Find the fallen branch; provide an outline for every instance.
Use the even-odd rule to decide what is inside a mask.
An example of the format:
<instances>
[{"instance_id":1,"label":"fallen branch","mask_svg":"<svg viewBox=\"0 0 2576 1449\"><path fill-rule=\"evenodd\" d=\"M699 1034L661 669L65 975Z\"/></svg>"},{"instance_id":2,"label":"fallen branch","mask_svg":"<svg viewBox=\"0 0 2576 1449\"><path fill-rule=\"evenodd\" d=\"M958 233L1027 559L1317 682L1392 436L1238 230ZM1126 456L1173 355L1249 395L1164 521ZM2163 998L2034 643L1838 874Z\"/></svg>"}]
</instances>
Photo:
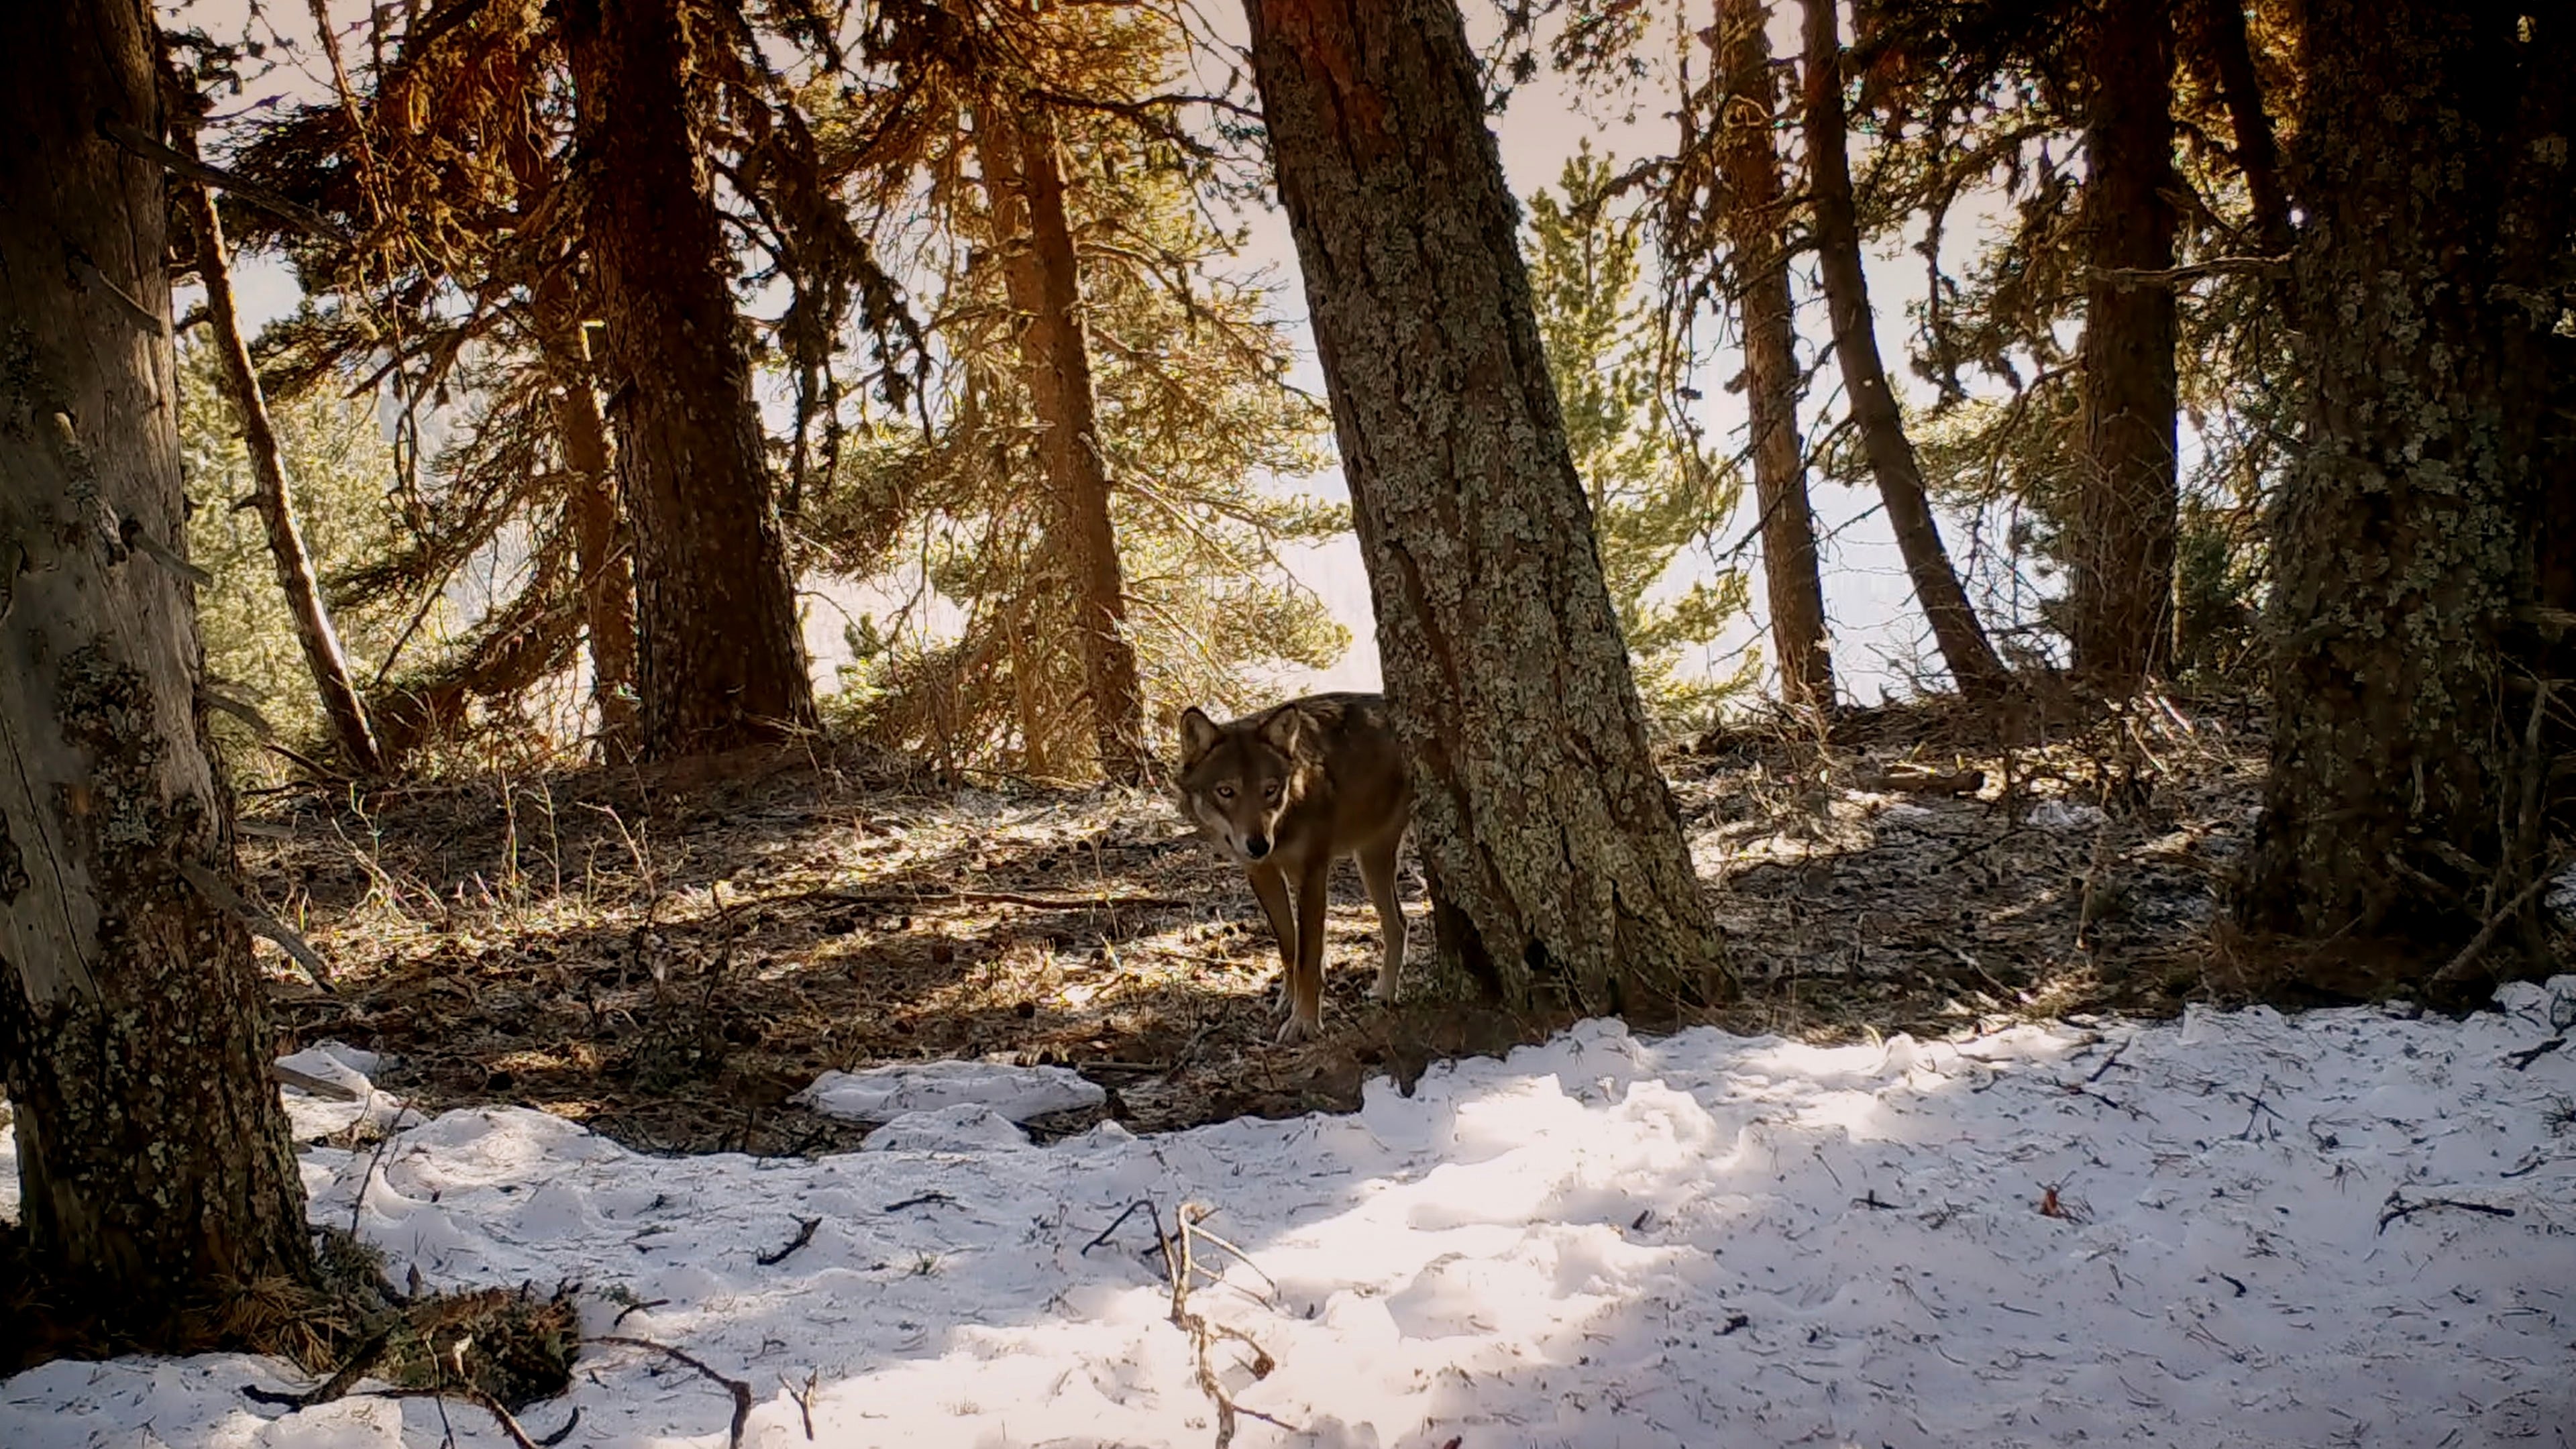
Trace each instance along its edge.
<instances>
[{"instance_id":1,"label":"fallen branch","mask_svg":"<svg viewBox=\"0 0 2576 1449\"><path fill-rule=\"evenodd\" d=\"M612 1327L620 1325L626 1317L640 1311L645 1311L668 1304L671 1300L666 1299L638 1300L625 1304L612 1320Z\"/></svg>"},{"instance_id":2,"label":"fallen branch","mask_svg":"<svg viewBox=\"0 0 2576 1449\"><path fill-rule=\"evenodd\" d=\"M2566 1045L2566 1036L2558 1036L2543 1042L2530 1049L2509 1054L2508 1059L2516 1070L2525 1070L2541 1056Z\"/></svg>"},{"instance_id":3,"label":"fallen branch","mask_svg":"<svg viewBox=\"0 0 2576 1449\"><path fill-rule=\"evenodd\" d=\"M2472 939L2431 978L2431 984L2437 986L2453 985L2465 979L2506 924L2519 917L2521 913L2553 880L2567 865L2563 858L2556 866L2540 873L2489 919Z\"/></svg>"},{"instance_id":4,"label":"fallen branch","mask_svg":"<svg viewBox=\"0 0 2576 1449\"><path fill-rule=\"evenodd\" d=\"M273 1062L267 1071L271 1079L283 1085L294 1087L309 1094L343 1102L357 1102L365 1095L356 1089Z\"/></svg>"},{"instance_id":5,"label":"fallen branch","mask_svg":"<svg viewBox=\"0 0 2576 1449\"><path fill-rule=\"evenodd\" d=\"M729 1446L739 1449L754 1402L748 1383L726 1377L686 1352L654 1341L622 1336L601 1336L588 1340L592 1343L628 1346L659 1353L724 1387L732 1396L734 1407L729 1430Z\"/></svg>"},{"instance_id":6,"label":"fallen branch","mask_svg":"<svg viewBox=\"0 0 2576 1449\"><path fill-rule=\"evenodd\" d=\"M1189 908L1197 903L1179 898L1149 896L1055 897L1013 892L957 891L912 894L849 892L827 889L795 896L773 897L754 904L806 898L819 898L858 906L908 908L951 903L1012 905L1043 910L1148 909Z\"/></svg>"},{"instance_id":7,"label":"fallen branch","mask_svg":"<svg viewBox=\"0 0 2576 1449\"><path fill-rule=\"evenodd\" d=\"M249 902L216 874L188 860L173 860L173 871L212 903L234 915L256 933L275 942L304 969L316 986L327 994L338 995L327 966L317 951L289 928Z\"/></svg>"},{"instance_id":8,"label":"fallen branch","mask_svg":"<svg viewBox=\"0 0 2576 1449\"><path fill-rule=\"evenodd\" d=\"M1140 1211L1146 1213L1154 1228L1158 1245L1165 1237L1157 1207L1151 1200L1141 1198L1131 1202L1110 1224L1078 1251L1078 1256L1085 1256L1095 1248L1105 1245L1121 1226Z\"/></svg>"},{"instance_id":9,"label":"fallen branch","mask_svg":"<svg viewBox=\"0 0 2576 1449\"><path fill-rule=\"evenodd\" d=\"M576 1405L565 1426L542 1439L532 1438L504 1405L486 1392L468 1384L436 1387L392 1386L355 1395L362 1398L456 1400L470 1403L490 1414L516 1449L553 1449L565 1442L581 1417ZM350 1396L348 1389L361 1375L346 1367L318 1389L305 1394L280 1393L246 1385L241 1392L254 1403L300 1410Z\"/></svg>"},{"instance_id":10,"label":"fallen branch","mask_svg":"<svg viewBox=\"0 0 2576 1449\"><path fill-rule=\"evenodd\" d=\"M2431 1198L2412 1203L2405 1202L2398 1190L2392 1190L2377 1226L2382 1235L2390 1223L2407 1218L2418 1212L2436 1208L2451 1208L2493 1217L2512 1218L2517 1215L2515 1209L2488 1204L2445 1198Z\"/></svg>"},{"instance_id":11,"label":"fallen branch","mask_svg":"<svg viewBox=\"0 0 2576 1449\"><path fill-rule=\"evenodd\" d=\"M755 1255L755 1262L762 1267L775 1266L810 1243L821 1221L819 1217L800 1219L799 1230L793 1239L776 1251Z\"/></svg>"},{"instance_id":12,"label":"fallen branch","mask_svg":"<svg viewBox=\"0 0 2576 1449\"><path fill-rule=\"evenodd\" d=\"M1981 769L1969 768L1951 772L1887 771L1855 782L1865 789L1883 792L1950 795L1955 796L1976 794L1982 790L1987 779Z\"/></svg>"},{"instance_id":13,"label":"fallen branch","mask_svg":"<svg viewBox=\"0 0 2576 1449\"><path fill-rule=\"evenodd\" d=\"M799 1406L805 1438L810 1442L816 1438L812 1409L812 1400L819 1387L819 1370L809 1370L806 1380L801 1387L792 1383L782 1374L780 1378L782 1387Z\"/></svg>"},{"instance_id":14,"label":"fallen branch","mask_svg":"<svg viewBox=\"0 0 2576 1449\"><path fill-rule=\"evenodd\" d=\"M1212 1211L1184 1202L1176 1208L1172 1233L1158 1233L1171 1293L1170 1321L1192 1337L1196 1381L1218 1410L1215 1449L1229 1449L1237 1429L1238 1415L1251 1417L1295 1434L1303 1431L1273 1416L1238 1404L1224 1387L1211 1362L1210 1353L1217 1341L1230 1340L1244 1344L1255 1355L1249 1367L1256 1380L1266 1378L1276 1367L1276 1361L1249 1333L1213 1322L1189 1307L1192 1273L1203 1270L1193 1262L1193 1236L1219 1241L1196 1226Z\"/></svg>"}]
</instances>

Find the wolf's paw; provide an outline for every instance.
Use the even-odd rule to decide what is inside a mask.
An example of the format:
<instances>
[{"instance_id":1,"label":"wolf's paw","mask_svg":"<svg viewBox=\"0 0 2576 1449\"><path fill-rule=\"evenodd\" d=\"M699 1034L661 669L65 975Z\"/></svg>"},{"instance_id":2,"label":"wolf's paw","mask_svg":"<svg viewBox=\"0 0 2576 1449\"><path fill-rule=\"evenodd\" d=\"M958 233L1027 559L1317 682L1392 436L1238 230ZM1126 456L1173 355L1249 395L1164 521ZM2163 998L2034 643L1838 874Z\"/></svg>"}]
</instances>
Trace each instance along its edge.
<instances>
[{"instance_id":1,"label":"wolf's paw","mask_svg":"<svg viewBox=\"0 0 2576 1449\"><path fill-rule=\"evenodd\" d=\"M1368 992L1369 1000L1380 1002L1393 1002L1398 994L1398 981L1392 976L1381 973Z\"/></svg>"},{"instance_id":2,"label":"wolf's paw","mask_svg":"<svg viewBox=\"0 0 2576 1449\"><path fill-rule=\"evenodd\" d=\"M1323 1033L1319 1017L1309 1018L1292 1013L1281 1027L1275 1038L1276 1043L1283 1046L1291 1046L1320 1038Z\"/></svg>"}]
</instances>

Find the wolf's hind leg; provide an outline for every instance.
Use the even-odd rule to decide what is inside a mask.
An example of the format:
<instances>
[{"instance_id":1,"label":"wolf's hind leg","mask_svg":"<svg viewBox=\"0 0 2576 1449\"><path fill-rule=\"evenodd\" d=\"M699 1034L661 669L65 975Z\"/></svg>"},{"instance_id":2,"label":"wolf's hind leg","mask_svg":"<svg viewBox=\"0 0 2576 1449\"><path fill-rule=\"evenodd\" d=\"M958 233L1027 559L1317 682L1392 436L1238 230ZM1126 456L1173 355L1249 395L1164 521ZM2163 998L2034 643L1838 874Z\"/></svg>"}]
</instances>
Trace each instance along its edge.
<instances>
[{"instance_id":1,"label":"wolf's hind leg","mask_svg":"<svg viewBox=\"0 0 2576 1449\"><path fill-rule=\"evenodd\" d=\"M1381 925L1383 948L1381 969L1370 996L1377 1000L1391 1000L1396 996L1406 952L1406 923L1397 892L1397 866L1402 836L1401 831L1363 848L1358 854L1358 864Z\"/></svg>"}]
</instances>

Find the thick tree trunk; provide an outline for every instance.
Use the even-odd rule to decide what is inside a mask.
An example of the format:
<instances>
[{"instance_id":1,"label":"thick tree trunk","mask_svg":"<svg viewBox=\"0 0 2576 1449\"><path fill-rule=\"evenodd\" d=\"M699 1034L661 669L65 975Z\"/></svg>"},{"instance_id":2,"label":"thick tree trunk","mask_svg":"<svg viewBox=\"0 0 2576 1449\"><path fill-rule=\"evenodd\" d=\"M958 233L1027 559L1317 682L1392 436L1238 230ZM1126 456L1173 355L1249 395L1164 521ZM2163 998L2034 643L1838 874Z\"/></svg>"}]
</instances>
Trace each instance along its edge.
<instances>
[{"instance_id":1,"label":"thick tree trunk","mask_svg":"<svg viewBox=\"0 0 2576 1449\"><path fill-rule=\"evenodd\" d=\"M1068 567L1077 612L1076 627L1101 770L1113 781L1142 780L1151 755L1144 739L1142 693L1135 654L1126 632L1124 581L1110 514L1110 480L1098 446L1094 391L1076 257L1052 119L1039 107L1015 115L1000 101L977 108L977 143L1012 309L1021 319L1017 345L1039 430L1038 455L1052 505L1048 540Z\"/></svg>"},{"instance_id":2,"label":"thick tree trunk","mask_svg":"<svg viewBox=\"0 0 2576 1449\"><path fill-rule=\"evenodd\" d=\"M63 4L0 6L0 208L0 749L11 763L0 775L0 1062L14 1109L26 1229L42 1262L93 1291L110 1316L149 1332L182 1299L262 1276L303 1276L310 1264L303 1196L282 1110L266 1074L271 1038L246 930L208 896L233 875L230 797L211 763L197 690L202 663L184 542L161 170L100 138L101 116L161 133L153 14L140 0L79 0Z\"/></svg>"},{"instance_id":3,"label":"thick tree trunk","mask_svg":"<svg viewBox=\"0 0 2576 1449\"><path fill-rule=\"evenodd\" d=\"M346 763L364 777L381 776L387 768L360 691L352 676L301 533L273 423L238 320L225 241L211 192L199 182L174 183L188 210L196 242L196 270L207 294L206 305L226 394L238 421L254 481L254 499L264 526L277 580L290 610L299 643L335 741ZM173 146L193 158L198 153L193 124L183 120L172 129Z\"/></svg>"},{"instance_id":4,"label":"thick tree trunk","mask_svg":"<svg viewBox=\"0 0 2576 1449\"><path fill-rule=\"evenodd\" d=\"M1718 0L1717 59L1725 90L1720 113L1720 163L1726 184L1725 227L1739 270L1737 303L1744 343L1754 471L1768 606L1783 699L1795 707L1830 708L1835 698L1815 535L1796 414L1800 386L1785 232L1787 220L1774 138L1777 89L1765 27L1770 14L1767 0Z\"/></svg>"},{"instance_id":5,"label":"thick tree trunk","mask_svg":"<svg viewBox=\"0 0 2576 1449\"><path fill-rule=\"evenodd\" d=\"M617 466L633 535L643 750L657 759L778 739L814 722L814 701L734 304L726 280L717 216L699 158L686 82L687 46L675 0L569 0L565 27L578 99L580 163L586 198L582 223L605 325L603 381L617 441Z\"/></svg>"},{"instance_id":6,"label":"thick tree trunk","mask_svg":"<svg viewBox=\"0 0 2576 1449\"><path fill-rule=\"evenodd\" d=\"M1847 130L1836 0L1802 0L1805 10L1804 125L1815 236L1834 342L1854 422L1858 428L1912 586L1950 674L1964 696L1990 695L2008 682L2008 676L1962 588L1938 530L1918 464L1879 354L1862 261L1861 243L1849 172Z\"/></svg>"},{"instance_id":7,"label":"thick tree trunk","mask_svg":"<svg viewBox=\"0 0 2576 1449\"><path fill-rule=\"evenodd\" d=\"M2080 352L2086 442L2069 578L2069 628L2075 669L2111 693L2126 695L2171 664L2173 635L2173 585L2179 500L2176 449L2176 298L2171 284L2122 277L2123 271L2160 271L2172 267L2176 224L2171 107L2172 29L2163 0L2098 0L2087 19L2087 172L2081 218L2088 269L2085 325Z\"/></svg>"},{"instance_id":8,"label":"thick tree trunk","mask_svg":"<svg viewBox=\"0 0 2576 1449\"><path fill-rule=\"evenodd\" d=\"M2546 424L2548 317L2524 306L2567 233L2567 150L2541 138L2565 133L2569 37L2565 16L2539 16L2535 43L2521 42L2515 6L2451 6L2418 0L2314 0L2307 17L2294 197L2307 218L2292 268L2299 315L2335 320L2299 337L2305 440L2273 516L2273 769L2239 914L2250 924L2324 940L2403 939L2420 975L2513 899L2538 868L2538 835L2522 802L2549 764L2518 749L2533 707L2512 614L2532 593L2532 532L2549 483L2534 476Z\"/></svg>"},{"instance_id":9,"label":"thick tree trunk","mask_svg":"<svg viewBox=\"0 0 2576 1449\"><path fill-rule=\"evenodd\" d=\"M1371 586L1386 685L1417 788L1415 834L1431 885L1435 947L1446 981L1468 977L1516 1002L1553 995L1584 1010L1652 1011L1727 990L1724 953L1647 741L1646 725L1540 341L1499 154L1485 123L1476 64L1453 0L1247 0L1253 58L1282 199L1293 229Z\"/></svg>"},{"instance_id":10,"label":"thick tree trunk","mask_svg":"<svg viewBox=\"0 0 2576 1449\"><path fill-rule=\"evenodd\" d=\"M2193 0L2188 12L2193 28L2193 59L2214 81L2234 133L2233 156L2246 183L2255 218L2257 242L2266 256L2285 257L2294 243L2289 203L2281 172L2277 139L2252 55L2242 0Z\"/></svg>"}]
</instances>

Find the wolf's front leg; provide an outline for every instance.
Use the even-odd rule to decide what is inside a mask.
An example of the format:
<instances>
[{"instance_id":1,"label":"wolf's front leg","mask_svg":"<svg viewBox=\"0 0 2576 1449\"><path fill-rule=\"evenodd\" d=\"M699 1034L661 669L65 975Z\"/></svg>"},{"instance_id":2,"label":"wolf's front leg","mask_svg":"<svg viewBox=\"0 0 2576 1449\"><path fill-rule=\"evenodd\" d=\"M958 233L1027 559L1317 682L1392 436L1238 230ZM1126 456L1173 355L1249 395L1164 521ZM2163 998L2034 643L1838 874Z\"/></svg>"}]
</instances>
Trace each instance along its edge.
<instances>
[{"instance_id":1,"label":"wolf's front leg","mask_svg":"<svg viewBox=\"0 0 2576 1449\"><path fill-rule=\"evenodd\" d=\"M1288 1045L1321 1037L1320 1005L1325 947L1325 922L1330 860L1306 868L1296 881L1297 937L1298 948L1287 980L1292 1003L1289 1016L1276 1037L1279 1044Z\"/></svg>"},{"instance_id":2,"label":"wolf's front leg","mask_svg":"<svg viewBox=\"0 0 2576 1449\"><path fill-rule=\"evenodd\" d=\"M1286 882L1277 864L1267 861L1248 867L1249 879L1273 931L1280 955L1282 973L1275 1014L1285 1020L1291 1013L1293 1006L1292 984L1299 955L1298 925Z\"/></svg>"}]
</instances>

